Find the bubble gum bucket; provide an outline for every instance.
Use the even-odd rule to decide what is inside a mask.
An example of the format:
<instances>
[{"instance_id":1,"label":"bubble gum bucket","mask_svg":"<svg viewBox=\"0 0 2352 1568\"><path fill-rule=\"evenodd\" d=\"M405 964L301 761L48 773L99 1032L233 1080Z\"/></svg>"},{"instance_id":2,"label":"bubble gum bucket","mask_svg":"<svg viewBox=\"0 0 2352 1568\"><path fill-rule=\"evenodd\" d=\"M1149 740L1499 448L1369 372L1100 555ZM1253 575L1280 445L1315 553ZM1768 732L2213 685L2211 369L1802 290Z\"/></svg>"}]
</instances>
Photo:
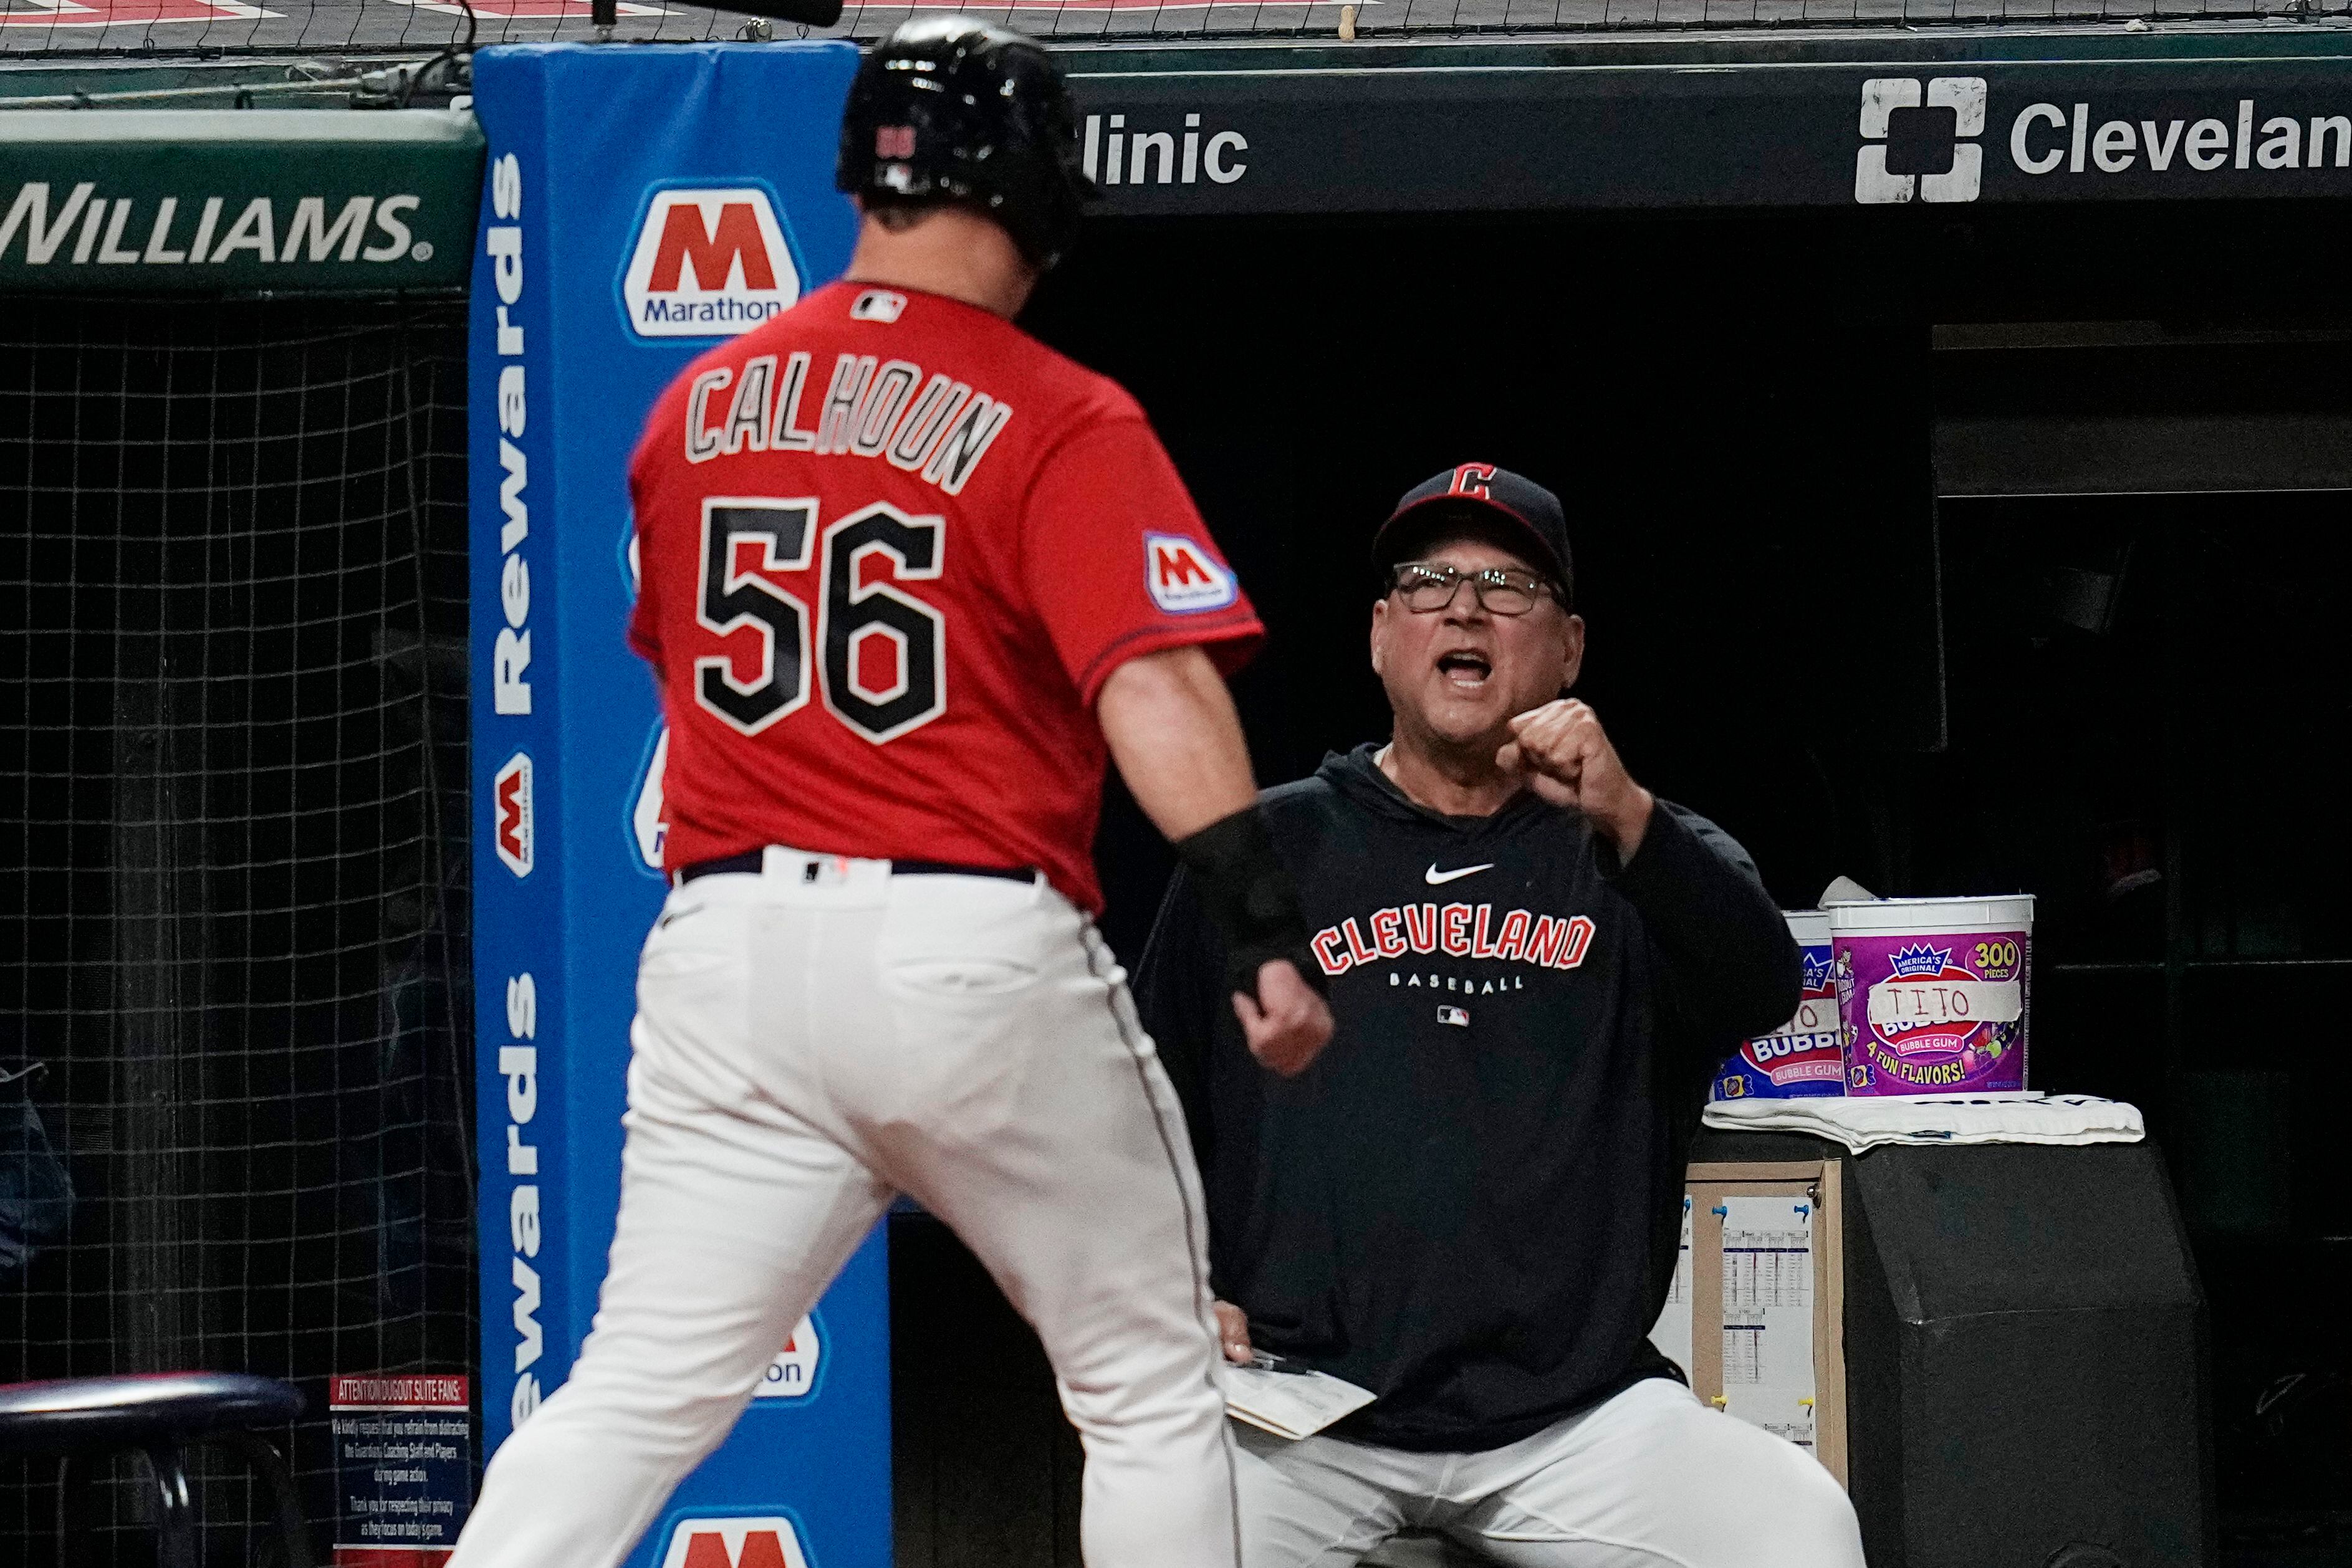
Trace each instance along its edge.
<instances>
[{"instance_id":1,"label":"bubble gum bucket","mask_svg":"<svg viewBox=\"0 0 2352 1568\"><path fill-rule=\"evenodd\" d=\"M1804 956L1804 985L1798 1010L1789 1021L1763 1037L1742 1042L1717 1076L1710 1093L1715 1100L1837 1096L1844 1093L1844 1070L1839 1012L1832 979L1832 956L1829 916L1822 911L1786 911L1784 917Z\"/></svg>"},{"instance_id":2,"label":"bubble gum bucket","mask_svg":"<svg viewBox=\"0 0 2352 1568\"><path fill-rule=\"evenodd\" d=\"M1989 897L1894 899L1833 904L1828 906L1834 979L1839 1002L1848 1094L1861 1096L2021 1090L2026 1086L2032 896L2017 894Z\"/></svg>"}]
</instances>

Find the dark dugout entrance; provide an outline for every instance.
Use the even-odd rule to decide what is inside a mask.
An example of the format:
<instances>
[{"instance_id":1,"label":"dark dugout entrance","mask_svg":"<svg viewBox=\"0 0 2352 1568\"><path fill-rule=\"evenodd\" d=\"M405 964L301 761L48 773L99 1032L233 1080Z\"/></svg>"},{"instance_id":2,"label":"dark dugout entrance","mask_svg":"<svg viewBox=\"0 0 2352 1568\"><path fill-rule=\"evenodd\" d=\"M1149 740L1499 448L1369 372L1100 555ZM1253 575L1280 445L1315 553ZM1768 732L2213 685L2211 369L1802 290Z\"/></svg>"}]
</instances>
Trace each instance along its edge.
<instances>
[{"instance_id":1,"label":"dark dugout entrance","mask_svg":"<svg viewBox=\"0 0 2352 1568\"><path fill-rule=\"evenodd\" d=\"M1853 205L1853 80L1950 65L1855 66L1812 87L1838 103L1822 155L1834 195L1626 210L1381 213L1359 191L1349 212L1163 215L1175 198L1121 186L1112 203L1152 209L1097 223L1027 319L1047 340L1124 382L1148 407L1273 632L1270 647L1237 685L1264 780L1284 780L1387 728L1385 705L1365 663L1370 531L1408 486L1458 461L1496 461L1551 485L1567 501L1591 647L1581 685L1643 780L1723 822L1750 848L1784 905L1810 906L1838 873L1885 894L2036 893L2034 1085L2134 1101L2168 1158L2210 1307L2210 1385L2225 1541L2324 1540L2347 1498L2352 1366L2329 1326L2350 1270L2326 1176L2335 991L2352 972L2341 740L2351 659L2337 624L2352 477L2352 390L2339 371L2352 318L2326 280L2352 211L2342 198L1995 202ZM1034 1351L1008 1314L983 1334L948 1281L963 1264L902 1222L899 1234L900 1560L919 1563L973 1525L1075 1552L1075 1454ZM1131 960L1146 937L1168 860L1132 809L1115 800L1102 835L1114 944ZM1182 99L1105 69L1104 104ZM952 1317L962 1349L935 1357L925 1315ZM1390 171L1402 207L1430 207L1422 174ZM1523 172L1553 154L1523 141L1501 162ZM1404 135L1361 105L1360 141ZM1614 135L1643 121L1640 103L1613 105ZM1460 166L1465 184L1499 178L1493 160Z\"/></svg>"}]
</instances>

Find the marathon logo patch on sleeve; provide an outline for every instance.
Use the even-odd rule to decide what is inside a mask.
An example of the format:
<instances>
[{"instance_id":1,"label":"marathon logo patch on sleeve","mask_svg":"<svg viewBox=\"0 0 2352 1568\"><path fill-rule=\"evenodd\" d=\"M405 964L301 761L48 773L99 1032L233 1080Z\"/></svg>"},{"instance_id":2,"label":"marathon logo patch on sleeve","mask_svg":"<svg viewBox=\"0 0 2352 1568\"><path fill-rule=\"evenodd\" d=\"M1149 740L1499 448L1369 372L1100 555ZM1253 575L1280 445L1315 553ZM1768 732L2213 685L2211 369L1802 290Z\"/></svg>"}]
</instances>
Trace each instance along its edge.
<instances>
[{"instance_id":1,"label":"marathon logo patch on sleeve","mask_svg":"<svg viewBox=\"0 0 2352 1568\"><path fill-rule=\"evenodd\" d=\"M1149 532L1145 536L1147 586L1152 601L1161 612L1173 614L1199 613L1226 608L1238 600L1238 583L1234 574L1192 538Z\"/></svg>"}]
</instances>

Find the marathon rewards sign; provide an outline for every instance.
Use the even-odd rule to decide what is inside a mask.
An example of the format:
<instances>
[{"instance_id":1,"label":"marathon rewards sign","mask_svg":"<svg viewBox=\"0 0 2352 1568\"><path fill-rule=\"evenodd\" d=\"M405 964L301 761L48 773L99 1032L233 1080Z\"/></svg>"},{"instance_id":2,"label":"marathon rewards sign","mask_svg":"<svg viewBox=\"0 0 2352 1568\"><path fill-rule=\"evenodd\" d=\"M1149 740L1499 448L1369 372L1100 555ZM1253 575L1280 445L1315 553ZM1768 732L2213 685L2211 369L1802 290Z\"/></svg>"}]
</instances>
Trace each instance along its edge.
<instances>
[{"instance_id":1,"label":"marathon rewards sign","mask_svg":"<svg viewBox=\"0 0 2352 1568\"><path fill-rule=\"evenodd\" d=\"M646 412L663 387L699 351L772 316L846 266L855 213L831 187L839 112L858 57L844 43L640 48L543 46L486 49L476 57L477 108L488 143L471 275L471 663L484 1433L492 1450L563 1381L591 1324L614 1223L635 956L661 902L661 738L652 680L623 640L635 587L626 464ZM886 1266L878 1232L782 1345L735 1434L682 1486L629 1561L636 1568L887 1568L891 1556Z\"/></svg>"}]
</instances>

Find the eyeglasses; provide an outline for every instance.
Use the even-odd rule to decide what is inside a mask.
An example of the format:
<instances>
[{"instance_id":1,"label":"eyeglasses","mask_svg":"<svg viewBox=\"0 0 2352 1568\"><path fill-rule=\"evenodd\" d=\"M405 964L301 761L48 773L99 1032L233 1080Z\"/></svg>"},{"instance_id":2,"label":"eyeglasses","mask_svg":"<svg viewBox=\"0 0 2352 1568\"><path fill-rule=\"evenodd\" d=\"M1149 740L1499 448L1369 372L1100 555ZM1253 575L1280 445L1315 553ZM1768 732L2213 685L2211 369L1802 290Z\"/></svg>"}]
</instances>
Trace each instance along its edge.
<instances>
[{"instance_id":1,"label":"eyeglasses","mask_svg":"<svg viewBox=\"0 0 2352 1568\"><path fill-rule=\"evenodd\" d=\"M1499 567L1469 573L1437 562L1406 562L1393 568L1390 586L1409 611L1418 613L1434 612L1452 606L1464 581L1469 582L1479 607L1497 615L1514 617L1530 612L1542 599L1554 591L1548 581L1533 574Z\"/></svg>"}]
</instances>

